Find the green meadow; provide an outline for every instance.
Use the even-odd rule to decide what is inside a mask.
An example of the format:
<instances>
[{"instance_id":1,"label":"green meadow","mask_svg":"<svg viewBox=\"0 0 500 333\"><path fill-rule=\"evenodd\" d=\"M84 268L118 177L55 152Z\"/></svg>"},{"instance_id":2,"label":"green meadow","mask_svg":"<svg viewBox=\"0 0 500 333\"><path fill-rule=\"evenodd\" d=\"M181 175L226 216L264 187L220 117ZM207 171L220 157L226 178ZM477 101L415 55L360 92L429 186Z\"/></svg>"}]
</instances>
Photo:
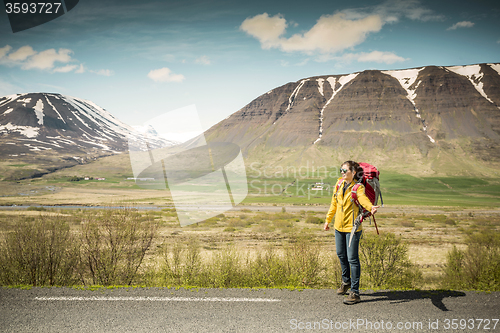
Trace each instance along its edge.
<instances>
[{"instance_id":1,"label":"green meadow","mask_svg":"<svg viewBox=\"0 0 500 333\"><path fill-rule=\"evenodd\" d=\"M478 178L459 176L433 176L423 177L387 172L381 171L380 181L384 203L396 206L423 206L471 208L476 207L488 207L495 208L500 207L500 178ZM243 203L295 204L294 205L328 204L335 189L335 185L339 175L335 168L319 174L318 172L302 174L295 178L289 175L276 173L277 177L249 176L249 194ZM316 183L321 183L322 188L317 190Z\"/></svg>"}]
</instances>

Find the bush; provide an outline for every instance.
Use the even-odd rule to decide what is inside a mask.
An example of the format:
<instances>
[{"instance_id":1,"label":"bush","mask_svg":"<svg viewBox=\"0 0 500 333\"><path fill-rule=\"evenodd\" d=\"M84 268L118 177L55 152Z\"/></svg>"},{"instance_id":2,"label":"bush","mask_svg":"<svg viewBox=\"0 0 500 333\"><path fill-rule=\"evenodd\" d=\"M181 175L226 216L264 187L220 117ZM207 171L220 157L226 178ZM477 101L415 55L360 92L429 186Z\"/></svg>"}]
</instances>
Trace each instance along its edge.
<instances>
[{"instance_id":1,"label":"bush","mask_svg":"<svg viewBox=\"0 0 500 333\"><path fill-rule=\"evenodd\" d=\"M43 207L29 206L27 209L27 211L47 211L47 209Z\"/></svg>"},{"instance_id":2,"label":"bush","mask_svg":"<svg viewBox=\"0 0 500 333\"><path fill-rule=\"evenodd\" d=\"M310 238L302 235L293 235L282 251L277 249L270 244L266 248L259 250L253 255L240 251L233 244L228 244L213 252L201 261L199 254L199 244L192 239L186 243L175 239L164 248L169 249L164 252L165 263L162 269L165 284L178 286L193 285L212 288L263 287L309 287L329 285L326 281L331 279L331 275L340 275L339 261L333 262L334 271L330 273L328 270L329 266L320 251L320 246L312 243Z\"/></svg>"},{"instance_id":3,"label":"bush","mask_svg":"<svg viewBox=\"0 0 500 333\"><path fill-rule=\"evenodd\" d=\"M252 224L252 221L250 220L244 220L236 218L233 219L228 222L228 226L229 228L246 227Z\"/></svg>"},{"instance_id":4,"label":"bush","mask_svg":"<svg viewBox=\"0 0 500 333\"><path fill-rule=\"evenodd\" d=\"M273 226L276 228L280 229L283 232L291 231L294 227L294 225L292 221L288 220L274 220L273 222Z\"/></svg>"},{"instance_id":5,"label":"bush","mask_svg":"<svg viewBox=\"0 0 500 333\"><path fill-rule=\"evenodd\" d=\"M467 249L461 251L455 247L448 253L443 275L442 286L445 288L460 289L489 290L500 291L500 235L494 232L482 232L484 233L470 235L466 241Z\"/></svg>"},{"instance_id":6,"label":"bush","mask_svg":"<svg viewBox=\"0 0 500 333\"><path fill-rule=\"evenodd\" d=\"M5 285L11 285L24 284L38 286L70 285L77 282L78 252L78 242L71 233L68 225L59 217L50 217L40 216L38 220L33 221L23 220L17 221L13 231L7 234L0 249L0 284Z\"/></svg>"},{"instance_id":7,"label":"bush","mask_svg":"<svg viewBox=\"0 0 500 333\"><path fill-rule=\"evenodd\" d=\"M175 285L193 285L196 283L196 279L201 269L200 245L196 238L192 237L184 244L178 241L163 244L163 252L164 264L163 269L165 276L166 285L174 284Z\"/></svg>"},{"instance_id":8,"label":"bush","mask_svg":"<svg viewBox=\"0 0 500 333\"><path fill-rule=\"evenodd\" d=\"M150 215L143 217L129 210L118 210L92 213L87 213L82 229L82 246L81 251L82 263L89 271L83 270L82 279L86 285L90 279L92 284L109 285L131 285L156 233L156 223L152 220Z\"/></svg>"},{"instance_id":9,"label":"bush","mask_svg":"<svg viewBox=\"0 0 500 333\"><path fill-rule=\"evenodd\" d=\"M75 182L80 181L84 179L83 177L73 176L69 178L68 177L68 181Z\"/></svg>"},{"instance_id":10,"label":"bush","mask_svg":"<svg viewBox=\"0 0 500 333\"><path fill-rule=\"evenodd\" d=\"M311 286L319 283L322 271L325 269L320 258L320 247L316 244L311 243L311 238L304 236L297 236L295 235L291 237L290 242L285 248L285 252L287 275L289 278L289 284L296 286Z\"/></svg>"},{"instance_id":11,"label":"bush","mask_svg":"<svg viewBox=\"0 0 500 333\"><path fill-rule=\"evenodd\" d=\"M318 217L314 216L309 216L308 218L307 216L306 223L319 224L323 224L324 222L324 220Z\"/></svg>"},{"instance_id":12,"label":"bush","mask_svg":"<svg viewBox=\"0 0 500 333\"><path fill-rule=\"evenodd\" d=\"M412 221L402 221L401 224L404 227L415 227L415 223Z\"/></svg>"},{"instance_id":13,"label":"bush","mask_svg":"<svg viewBox=\"0 0 500 333\"><path fill-rule=\"evenodd\" d=\"M363 239L360 245L360 258L362 265L362 270L368 278L368 283L371 287L388 289L411 288L415 288L422 279L422 275L418 268L409 261L408 254L408 247L406 243L403 243L401 237L397 237L392 233L387 233L379 236L368 234L363 235Z\"/></svg>"}]
</instances>

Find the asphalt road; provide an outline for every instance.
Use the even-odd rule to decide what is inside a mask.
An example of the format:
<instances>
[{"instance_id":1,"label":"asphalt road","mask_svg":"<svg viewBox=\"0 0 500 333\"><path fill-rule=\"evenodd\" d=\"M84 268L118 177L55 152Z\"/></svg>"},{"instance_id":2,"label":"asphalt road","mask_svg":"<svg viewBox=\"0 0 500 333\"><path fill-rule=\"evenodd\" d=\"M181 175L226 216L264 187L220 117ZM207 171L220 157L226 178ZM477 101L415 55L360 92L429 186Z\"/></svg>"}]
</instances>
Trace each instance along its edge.
<instances>
[{"instance_id":1,"label":"asphalt road","mask_svg":"<svg viewBox=\"0 0 500 333\"><path fill-rule=\"evenodd\" d=\"M27 290L0 288L0 332L202 332L309 332L313 331L352 332L500 332L500 292L488 293L449 291L414 291L394 292L390 291L362 292L362 303L350 306L342 304L342 296L336 295L334 290L314 290L292 291L288 290L212 289L177 290L164 288L127 288L95 291L64 288L35 288Z\"/></svg>"}]
</instances>

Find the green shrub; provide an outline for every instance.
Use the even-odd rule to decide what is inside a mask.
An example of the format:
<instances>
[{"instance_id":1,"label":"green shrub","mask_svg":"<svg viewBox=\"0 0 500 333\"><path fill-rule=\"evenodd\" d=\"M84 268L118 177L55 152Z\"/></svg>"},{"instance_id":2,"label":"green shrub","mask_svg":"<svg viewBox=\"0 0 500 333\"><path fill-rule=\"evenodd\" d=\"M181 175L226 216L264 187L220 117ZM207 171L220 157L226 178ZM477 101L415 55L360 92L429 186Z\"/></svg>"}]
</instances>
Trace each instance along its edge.
<instances>
[{"instance_id":1,"label":"green shrub","mask_svg":"<svg viewBox=\"0 0 500 333\"><path fill-rule=\"evenodd\" d=\"M293 229L294 225L292 221L288 220L274 220L273 222L273 226L279 229L281 229L281 231L289 231Z\"/></svg>"},{"instance_id":2,"label":"green shrub","mask_svg":"<svg viewBox=\"0 0 500 333\"><path fill-rule=\"evenodd\" d=\"M447 218L446 215L440 214L435 214L437 215L433 215L432 218L433 222L438 222L443 223L445 222Z\"/></svg>"},{"instance_id":3,"label":"green shrub","mask_svg":"<svg viewBox=\"0 0 500 333\"><path fill-rule=\"evenodd\" d=\"M263 249L259 249L253 254L239 250L233 244L228 244L219 249L212 252L204 260L200 260L198 243L185 243L180 240L172 239L164 252L165 262L162 270L165 285L195 285L201 287L219 288L256 287L310 287L330 285L331 274L335 276L340 274L338 260L332 264L325 260L325 256L321 253L319 245L312 243L309 237L302 235L292 235L290 242L284 245L283 250L278 250L270 243ZM329 266L334 267L333 273L328 270ZM340 277L335 279L340 282Z\"/></svg>"},{"instance_id":4,"label":"green shrub","mask_svg":"<svg viewBox=\"0 0 500 333\"><path fill-rule=\"evenodd\" d=\"M205 271L202 275L202 280L206 287L221 288L236 287L240 287L244 286L243 280L245 279L245 274L241 272L244 268L240 261L240 255L236 249L232 244L228 244L221 249L213 253L210 261L209 261Z\"/></svg>"},{"instance_id":5,"label":"green shrub","mask_svg":"<svg viewBox=\"0 0 500 333\"><path fill-rule=\"evenodd\" d=\"M163 253L164 264L163 269L165 277L165 285L193 285L197 283L196 279L202 267L200 252L200 245L198 241L195 237L191 237L184 243L174 239L171 242L163 244Z\"/></svg>"},{"instance_id":6,"label":"green shrub","mask_svg":"<svg viewBox=\"0 0 500 333\"><path fill-rule=\"evenodd\" d=\"M448 219L450 218L447 219L443 222L447 225L456 225L456 221L452 219Z\"/></svg>"},{"instance_id":7,"label":"green shrub","mask_svg":"<svg viewBox=\"0 0 500 333\"><path fill-rule=\"evenodd\" d=\"M252 224L252 221L250 220L244 220L236 218L229 220L228 226L229 228L246 227Z\"/></svg>"},{"instance_id":8,"label":"green shrub","mask_svg":"<svg viewBox=\"0 0 500 333\"><path fill-rule=\"evenodd\" d=\"M412 221L402 221L401 224L404 227L415 227L415 223Z\"/></svg>"},{"instance_id":9,"label":"green shrub","mask_svg":"<svg viewBox=\"0 0 500 333\"><path fill-rule=\"evenodd\" d=\"M314 216L308 216L306 219L306 223L319 224L323 224L324 222L324 220L318 217Z\"/></svg>"},{"instance_id":10,"label":"green shrub","mask_svg":"<svg viewBox=\"0 0 500 333\"><path fill-rule=\"evenodd\" d=\"M443 288L462 289L485 290L491 290L500 291L500 236L498 233L489 231L471 235L466 239L467 249L461 250L455 247L448 253L443 276L442 284Z\"/></svg>"},{"instance_id":11,"label":"green shrub","mask_svg":"<svg viewBox=\"0 0 500 333\"><path fill-rule=\"evenodd\" d=\"M392 233L386 233L379 236L370 234L365 234L360 245L360 259L362 263L362 272L364 272L367 282L370 287L391 289L395 288L400 289L416 288L422 277L421 273L418 268L409 261L407 244L402 241L401 237L397 237Z\"/></svg>"},{"instance_id":12,"label":"green shrub","mask_svg":"<svg viewBox=\"0 0 500 333\"><path fill-rule=\"evenodd\" d=\"M49 217L41 216L34 221L24 220L18 220L13 230L7 234L0 248L0 285L14 285L23 284L36 286L71 285L78 281L77 269L79 260L78 249L78 240L73 237L67 224L59 217Z\"/></svg>"},{"instance_id":13,"label":"green shrub","mask_svg":"<svg viewBox=\"0 0 500 333\"><path fill-rule=\"evenodd\" d=\"M288 279L290 285L299 286L310 286L317 285L321 279L321 274L325 268L320 257L320 249L319 245L312 243L311 238L303 235L299 236L293 235L290 240L290 242L285 248L285 254Z\"/></svg>"},{"instance_id":14,"label":"green shrub","mask_svg":"<svg viewBox=\"0 0 500 333\"><path fill-rule=\"evenodd\" d=\"M270 225L270 222L266 221L261 221L258 226L253 229L257 232L273 232L275 229L275 227Z\"/></svg>"},{"instance_id":15,"label":"green shrub","mask_svg":"<svg viewBox=\"0 0 500 333\"><path fill-rule=\"evenodd\" d=\"M27 208L27 211L47 211L47 209L43 207L41 207L31 206Z\"/></svg>"},{"instance_id":16,"label":"green shrub","mask_svg":"<svg viewBox=\"0 0 500 333\"><path fill-rule=\"evenodd\" d=\"M156 233L156 222L152 221L150 214L143 217L138 213L126 209L122 210L95 212L87 213L82 229L82 245L81 250L82 264L85 268L82 272L82 279L86 285L90 280L93 284L108 285L129 285L133 282Z\"/></svg>"},{"instance_id":17,"label":"green shrub","mask_svg":"<svg viewBox=\"0 0 500 333\"><path fill-rule=\"evenodd\" d=\"M258 251L254 260L249 262L247 258L247 266L249 269L250 284L252 284L256 287L269 287L284 286L288 284L285 264L283 259L272 245L268 244L264 250Z\"/></svg>"}]
</instances>

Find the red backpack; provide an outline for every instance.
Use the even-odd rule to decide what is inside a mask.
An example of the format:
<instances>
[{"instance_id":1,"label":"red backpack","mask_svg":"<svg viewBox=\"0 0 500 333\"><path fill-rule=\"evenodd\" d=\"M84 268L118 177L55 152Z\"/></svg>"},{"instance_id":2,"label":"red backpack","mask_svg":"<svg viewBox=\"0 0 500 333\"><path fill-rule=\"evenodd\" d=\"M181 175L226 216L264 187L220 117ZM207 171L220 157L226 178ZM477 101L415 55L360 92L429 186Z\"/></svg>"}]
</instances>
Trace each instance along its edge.
<instances>
[{"instance_id":1,"label":"red backpack","mask_svg":"<svg viewBox=\"0 0 500 333\"><path fill-rule=\"evenodd\" d=\"M359 207L359 211L361 216L360 223L366 218L372 216L371 212L366 210L358 201L357 191L361 183L365 188L365 194L373 205L377 205L380 196L382 207L383 205L383 200L381 191L380 187L379 178L380 173L375 166L367 163L358 163L363 169L363 175L353 187L351 191L351 201ZM376 228L377 234L379 234L378 227L375 220L375 217L373 216L374 223ZM337 181L336 190L336 194L338 190L340 185Z\"/></svg>"}]
</instances>

